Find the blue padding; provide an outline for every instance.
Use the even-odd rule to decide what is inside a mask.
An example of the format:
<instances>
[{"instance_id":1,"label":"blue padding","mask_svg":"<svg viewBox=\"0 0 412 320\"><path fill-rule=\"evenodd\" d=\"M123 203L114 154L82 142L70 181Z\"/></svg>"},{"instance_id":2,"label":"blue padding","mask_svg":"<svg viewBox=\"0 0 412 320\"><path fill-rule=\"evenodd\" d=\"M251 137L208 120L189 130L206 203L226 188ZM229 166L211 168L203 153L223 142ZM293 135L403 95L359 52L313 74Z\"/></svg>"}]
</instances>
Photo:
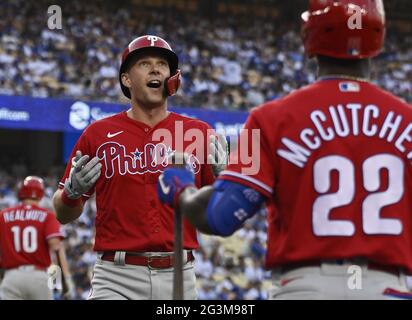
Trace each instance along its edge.
<instances>
[{"instance_id":1,"label":"blue padding","mask_svg":"<svg viewBox=\"0 0 412 320\"><path fill-rule=\"evenodd\" d=\"M224 236L228 236L232 234L241 227L245 220L251 217L258 211L265 200L265 197L257 191L251 188L235 182L218 179L214 184L214 191L209 202L207 210L207 215L209 227L214 234Z\"/></svg>"}]
</instances>

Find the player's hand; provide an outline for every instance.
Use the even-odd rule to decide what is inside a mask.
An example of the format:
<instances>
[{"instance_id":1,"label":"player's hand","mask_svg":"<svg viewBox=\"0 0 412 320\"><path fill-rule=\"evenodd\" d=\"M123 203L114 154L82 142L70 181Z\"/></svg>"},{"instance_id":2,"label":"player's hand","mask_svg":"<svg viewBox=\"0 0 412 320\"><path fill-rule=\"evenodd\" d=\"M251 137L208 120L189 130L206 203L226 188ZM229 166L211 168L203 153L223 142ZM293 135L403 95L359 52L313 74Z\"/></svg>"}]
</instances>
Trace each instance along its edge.
<instances>
[{"instance_id":1,"label":"player's hand","mask_svg":"<svg viewBox=\"0 0 412 320\"><path fill-rule=\"evenodd\" d=\"M86 155L82 156L81 151L76 151L76 156L72 160L72 167L69 176L65 182L64 190L70 199L77 199L81 197L81 195L89 191L94 185L100 176L102 166L100 162L98 157L94 157L89 161L90 156Z\"/></svg>"},{"instance_id":2,"label":"player's hand","mask_svg":"<svg viewBox=\"0 0 412 320\"><path fill-rule=\"evenodd\" d=\"M62 295L63 299L68 300L70 300L74 298L75 292L75 286L70 276L69 278L65 278L64 280L66 284L65 285L64 291L62 291Z\"/></svg>"},{"instance_id":3,"label":"player's hand","mask_svg":"<svg viewBox=\"0 0 412 320\"><path fill-rule=\"evenodd\" d=\"M173 208L177 206L178 200L180 195L187 187L195 185L195 178L193 172L185 168L168 168L160 175L158 183L157 190L160 201L171 206Z\"/></svg>"},{"instance_id":4,"label":"player's hand","mask_svg":"<svg viewBox=\"0 0 412 320\"><path fill-rule=\"evenodd\" d=\"M228 162L228 144L226 139L224 135L220 134L217 137L211 134L210 139L210 153L208 156L208 163L212 165L212 170L216 178L226 167Z\"/></svg>"}]
</instances>

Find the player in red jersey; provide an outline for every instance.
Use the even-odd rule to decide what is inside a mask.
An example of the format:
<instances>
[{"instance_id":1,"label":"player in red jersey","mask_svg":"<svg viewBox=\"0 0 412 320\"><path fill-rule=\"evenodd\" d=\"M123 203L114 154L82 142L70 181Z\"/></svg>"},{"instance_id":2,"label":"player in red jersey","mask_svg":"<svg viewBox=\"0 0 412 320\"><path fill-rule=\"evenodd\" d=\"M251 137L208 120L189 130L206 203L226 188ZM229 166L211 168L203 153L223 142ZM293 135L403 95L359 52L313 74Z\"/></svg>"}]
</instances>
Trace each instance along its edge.
<instances>
[{"instance_id":1,"label":"player in red jersey","mask_svg":"<svg viewBox=\"0 0 412 320\"><path fill-rule=\"evenodd\" d=\"M79 217L85 201L95 192L97 205L95 249L98 253L98 259L95 266L90 299L171 299L173 283L173 211L157 199L156 188L159 174L166 168L174 151L192 150L189 160L195 176L195 182L198 187L212 184L224 161L206 165L208 137L212 133L210 126L204 122L182 116L167 110L167 97L177 92L180 82L180 71L178 67L178 57L166 41L156 36L146 35L133 40L124 51L119 76L120 85L125 96L131 99L131 109L95 122L84 131L73 150L73 163L68 164L59 190L55 192L54 203L60 223L67 223ZM184 299L196 299L193 249L198 247L196 231L188 222L184 220ZM211 153L224 151L219 143L218 150L209 147Z\"/></svg>"},{"instance_id":2,"label":"player in red jersey","mask_svg":"<svg viewBox=\"0 0 412 320\"><path fill-rule=\"evenodd\" d=\"M2 262L5 273L1 288L2 294L2 299L9 300L39 300L52 299L53 284L57 284L60 279L49 279L47 270L51 263L50 252L53 252L53 259L61 261L61 269L67 281L69 280L68 268L63 246L60 240L64 237L60 231L60 225L54 214L38 205L44 194L44 184L41 178L33 176L28 176L19 188L18 197L22 203L14 207L4 209L0 213L0 243ZM60 272L55 274L60 276Z\"/></svg>"},{"instance_id":3,"label":"player in red jersey","mask_svg":"<svg viewBox=\"0 0 412 320\"><path fill-rule=\"evenodd\" d=\"M219 177L213 187L198 190L193 186L191 173L180 169L167 169L160 178L159 195L164 203L177 203L191 223L204 233L227 236L233 233L266 202L269 208L268 229L267 267L277 270L277 284L272 299L380 299L396 297L408 297L404 273L412 273L412 197L409 191L412 187L412 109L402 100L381 89L370 82L370 58L378 54L384 42L385 24L383 3L379 0L310 0L308 11L303 14L303 40L308 56L316 56L319 68L317 81L278 100L266 103L252 111L241 134L238 151L231 154L228 168ZM255 163L251 166L242 163L242 155L252 154Z\"/></svg>"}]
</instances>

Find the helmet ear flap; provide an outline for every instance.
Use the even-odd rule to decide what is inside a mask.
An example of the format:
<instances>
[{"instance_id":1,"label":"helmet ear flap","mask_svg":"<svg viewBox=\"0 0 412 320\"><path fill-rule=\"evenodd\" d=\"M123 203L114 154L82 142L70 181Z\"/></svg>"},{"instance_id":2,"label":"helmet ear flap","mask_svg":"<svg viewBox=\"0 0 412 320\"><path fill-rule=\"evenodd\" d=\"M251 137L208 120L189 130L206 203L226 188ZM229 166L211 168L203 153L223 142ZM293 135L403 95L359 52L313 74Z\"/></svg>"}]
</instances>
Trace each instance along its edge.
<instances>
[{"instance_id":1,"label":"helmet ear flap","mask_svg":"<svg viewBox=\"0 0 412 320\"><path fill-rule=\"evenodd\" d=\"M172 96L176 94L180 86L181 82L181 73L180 69L177 69L175 74L166 79L165 84L165 88L167 96Z\"/></svg>"}]
</instances>

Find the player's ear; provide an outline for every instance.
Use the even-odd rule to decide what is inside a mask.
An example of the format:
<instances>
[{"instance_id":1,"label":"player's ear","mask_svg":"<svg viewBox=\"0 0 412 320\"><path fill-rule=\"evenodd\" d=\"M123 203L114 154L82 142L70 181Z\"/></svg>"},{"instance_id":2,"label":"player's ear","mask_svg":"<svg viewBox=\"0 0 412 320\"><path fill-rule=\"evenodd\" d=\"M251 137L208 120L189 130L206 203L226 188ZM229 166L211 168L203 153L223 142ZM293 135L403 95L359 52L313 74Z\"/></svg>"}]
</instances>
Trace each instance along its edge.
<instances>
[{"instance_id":1,"label":"player's ear","mask_svg":"<svg viewBox=\"0 0 412 320\"><path fill-rule=\"evenodd\" d=\"M131 88L131 81L127 72L121 74L121 78L122 84L128 88Z\"/></svg>"}]
</instances>

